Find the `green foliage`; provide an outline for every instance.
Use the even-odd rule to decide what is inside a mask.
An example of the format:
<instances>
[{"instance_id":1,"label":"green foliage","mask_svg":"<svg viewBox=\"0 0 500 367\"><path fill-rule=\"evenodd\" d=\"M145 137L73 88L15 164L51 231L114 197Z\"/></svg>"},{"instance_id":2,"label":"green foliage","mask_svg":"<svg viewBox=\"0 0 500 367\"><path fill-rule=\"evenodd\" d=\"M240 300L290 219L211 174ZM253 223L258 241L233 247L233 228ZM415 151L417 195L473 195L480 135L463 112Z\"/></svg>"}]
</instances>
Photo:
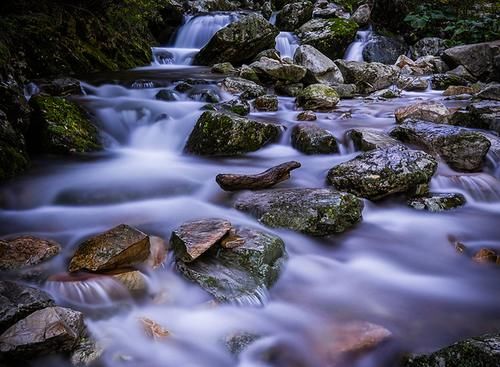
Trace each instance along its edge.
<instances>
[{"instance_id":1,"label":"green foliage","mask_svg":"<svg viewBox=\"0 0 500 367\"><path fill-rule=\"evenodd\" d=\"M436 0L434 1L422 3L414 8L412 12L407 15L404 20L410 27L413 33L414 38L430 37L432 36L447 39L451 45L483 42L498 39L500 38L500 17L497 11L497 5L485 3L483 1L455 0Z\"/></svg>"}]
</instances>

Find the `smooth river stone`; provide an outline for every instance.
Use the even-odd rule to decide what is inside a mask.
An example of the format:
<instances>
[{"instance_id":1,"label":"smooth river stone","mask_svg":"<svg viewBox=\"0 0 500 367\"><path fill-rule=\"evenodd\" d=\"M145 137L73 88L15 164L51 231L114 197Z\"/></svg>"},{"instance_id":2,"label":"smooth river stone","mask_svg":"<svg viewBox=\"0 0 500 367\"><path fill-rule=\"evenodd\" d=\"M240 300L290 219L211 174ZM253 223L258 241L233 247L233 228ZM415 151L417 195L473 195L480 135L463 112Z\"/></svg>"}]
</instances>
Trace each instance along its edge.
<instances>
[{"instance_id":1,"label":"smooth river stone","mask_svg":"<svg viewBox=\"0 0 500 367\"><path fill-rule=\"evenodd\" d=\"M30 236L22 236L11 239L3 240L0 241L0 270L14 270L39 264L50 259L59 253L61 249L60 245L53 241L41 239Z\"/></svg>"},{"instance_id":2,"label":"smooth river stone","mask_svg":"<svg viewBox=\"0 0 500 367\"><path fill-rule=\"evenodd\" d=\"M149 237L140 231L127 225L122 224L108 231L91 238L81 244L75 253L69 264L69 271L74 272L87 270L95 272L125 268L142 263L147 260L150 254L150 244Z\"/></svg>"}]
</instances>

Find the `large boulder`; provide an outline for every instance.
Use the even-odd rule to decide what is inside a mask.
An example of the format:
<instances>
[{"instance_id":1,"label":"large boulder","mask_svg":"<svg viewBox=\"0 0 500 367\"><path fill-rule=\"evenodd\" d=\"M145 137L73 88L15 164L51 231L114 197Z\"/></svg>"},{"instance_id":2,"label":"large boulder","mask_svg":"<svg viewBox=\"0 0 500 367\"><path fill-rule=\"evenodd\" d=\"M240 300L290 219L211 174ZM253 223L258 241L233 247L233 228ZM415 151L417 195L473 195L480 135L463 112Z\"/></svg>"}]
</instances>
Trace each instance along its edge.
<instances>
[{"instance_id":1,"label":"large boulder","mask_svg":"<svg viewBox=\"0 0 500 367\"><path fill-rule=\"evenodd\" d=\"M50 259L59 253L61 249L60 245L53 241L41 239L30 236L23 236L0 241L0 270L12 270L21 269L25 267L39 264Z\"/></svg>"},{"instance_id":2,"label":"large boulder","mask_svg":"<svg viewBox=\"0 0 500 367\"><path fill-rule=\"evenodd\" d=\"M332 185L339 190L343 190L368 199L375 200L397 193L416 193L427 186L437 167L437 161L427 153L407 149L401 146L393 146L386 148L377 149L362 154L351 160L340 164L329 170L327 178Z\"/></svg>"},{"instance_id":3,"label":"large boulder","mask_svg":"<svg viewBox=\"0 0 500 367\"><path fill-rule=\"evenodd\" d=\"M440 73L438 74L434 74L431 78L431 82L433 89L440 90L445 90L451 86L465 86L469 84L469 81L462 76L451 73Z\"/></svg>"},{"instance_id":4,"label":"large boulder","mask_svg":"<svg viewBox=\"0 0 500 367\"><path fill-rule=\"evenodd\" d=\"M466 108L455 111L449 119L449 124L472 128L492 130L500 134L500 102L494 101L488 101L486 100L470 104Z\"/></svg>"},{"instance_id":5,"label":"large boulder","mask_svg":"<svg viewBox=\"0 0 500 367\"><path fill-rule=\"evenodd\" d=\"M428 101L420 102L401 107L395 110L395 117L397 123L401 123L409 119L421 120L430 122L439 123L447 123L451 115L451 111L445 106L441 102Z\"/></svg>"},{"instance_id":6,"label":"large boulder","mask_svg":"<svg viewBox=\"0 0 500 367\"><path fill-rule=\"evenodd\" d=\"M434 37L426 37L421 39L412 46L410 48L410 53L411 57L415 60L421 57L426 56L441 56L446 48L445 44L445 40L440 38Z\"/></svg>"},{"instance_id":7,"label":"large boulder","mask_svg":"<svg viewBox=\"0 0 500 367\"><path fill-rule=\"evenodd\" d=\"M478 171L482 168L484 159L490 147L491 143L481 133L454 126L439 124L428 123L419 121L408 121L397 127L391 131L390 135L404 142L417 145L425 149L429 152L440 157L452 168L459 171Z\"/></svg>"},{"instance_id":8,"label":"large boulder","mask_svg":"<svg viewBox=\"0 0 500 367\"><path fill-rule=\"evenodd\" d=\"M299 65L301 65L307 69L306 80L310 83L319 83L332 85L339 84L343 84L344 80L342 74L336 64L330 59L328 57L312 46L308 45L301 45L296 49L294 56L294 62Z\"/></svg>"},{"instance_id":9,"label":"large boulder","mask_svg":"<svg viewBox=\"0 0 500 367\"><path fill-rule=\"evenodd\" d=\"M332 88L328 86L321 84L312 84L301 91L296 98L296 102L297 106L302 107L308 110L331 110L335 108L339 101L338 93Z\"/></svg>"},{"instance_id":10,"label":"large boulder","mask_svg":"<svg viewBox=\"0 0 500 367\"><path fill-rule=\"evenodd\" d=\"M307 123L301 123L294 126L291 137L292 146L298 150L306 154L325 154L338 153L339 149L338 148L337 142L333 134L315 124Z\"/></svg>"},{"instance_id":11,"label":"large boulder","mask_svg":"<svg viewBox=\"0 0 500 367\"><path fill-rule=\"evenodd\" d=\"M54 305L54 302L47 293L38 289L8 281L0 281L0 333L2 333L8 328L35 311Z\"/></svg>"},{"instance_id":12,"label":"large boulder","mask_svg":"<svg viewBox=\"0 0 500 367\"><path fill-rule=\"evenodd\" d=\"M479 337L475 337L460 341L428 355L420 355L408 357L403 364L404 367L430 367L453 366L474 366L497 367L500 357L500 335L484 335Z\"/></svg>"},{"instance_id":13,"label":"large boulder","mask_svg":"<svg viewBox=\"0 0 500 367\"><path fill-rule=\"evenodd\" d=\"M17 322L0 335L0 351L3 358L14 360L25 360L28 358L55 353L68 352L72 350L80 339L84 330L83 316L80 312L61 307L49 307L35 311Z\"/></svg>"},{"instance_id":14,"label":"large boulder","mask_svg":"<svg viewBox=\"0 0 500 367\"><path fill-rule=\"evenodd\" d=\"M453 67L461 65L465 67L473 76L483 81L496 81L500 80L500 65L499 61L500 55L500 40L496 41L476 44L458 46L444 50L442 57L445 61Z\"/></svg>"},{"instance_id":15,"label":"large boulder","mask_svg":"<svg viewBox=\"0 0 500 367\"><path fill-rule=\"evenodd\" d=\"M65 98L39 95L31 98L30 103L33 109L32 122L28 136L28 140L30 148L38 152L58 154L62 154L88 152L97 150L101 148L97 129L90 120L88 115L78 104Z\"/></svg>"},{"instance_id":16,"label":"large boulder","mask_svg":"<svg viewBox=\"0 0 500 367\"><path fill-rule=\"evenodd\" d=\"M265 18L258 14L252 13L218 31L207 44L200 51L195 57L194 63L200 65L210 65L223 62L230 62L233 64L240 64L246 61L252 60L260 51L274 47L275 43L275 39L279 33L278 29L268 22Z\"/></svg>"},{"instance_id":17,"label":"large boulder","mask_svg":"<svg viewBox=\"0 0 500 367\"><path fill-rule=\"evenodd\" d=\"M350 194L336 191L332 189L311 189L299 188L297 189L284 189L268 190L240 195L235 203L235 207L254 216L261 222L271 227L281 227L316 236L323 236L342 232L350 228L361 220L363 202L355 196Z\"/></svg>"},{"instance_id":18,"label":"large boulder","mask_svg":"<svg viewBox=\"0 0 500 367\"><path fill-rule=\"evenodd\" d=\"M262 57L260 60L255 62L250 65L256 72L258 76L262 79L281 80L286 81L290 83L295 83L301 81L305 76L307 71L305 67L272 59L267 57Z\"/></svg>"},{"instance_id":19,"label":"large boulder","mask_svg":"<svg viewBox=\"0 0 500 367\"><path fill-rule=\"evenodd\" d=\"M279 29L283 31L288 31L292 32L294 31L312 18L313 10L313 6L312 2L308 1L299 1L297 2L293 2L284 6L282 10L277 14L276 20L276 24Z\"/></svg>"},{"instance_id":20,"label":"large boulder","mask_svg":"<svg viewBox=\"0 0 500 367\"><path fill-rule=\"evenodd\" d=\"M399 69L392 65L385 65L377 62L372 63L352 61L336 60L335 62L339 68L343 75L346 83L351 83L356 85L359 93L368 94L381 89L388 87L394 83L399 73Z\"/></svg>"},{"instance_id":21,"label":"large boulder","mask_svg":"<svg viewBox=\"0 0 500 367\"><path fill-rule=\"evenodd\" d=\"M389 147L400 144L398 141L392 138L387 134L379 130L368 128L356 128L349 131L348 133L353 142L356 149L364 151L368 151L380 148L384 148Z\"/></svg>"},{"instance_id":22,"label":"large boulder","mask_svg":"<svg viewBox=\"0 0 500 367\"><path fill-rule=\"evenodd\" d=\"M224 246L219 242L213 249L192 262L184 262L178 257L176 262L177 268L184 277L195 282L217 300L223 302L229 301L243 303L265 302L262 298L263 293L276 282L281 271L286 257L285 246L280 238L272 234L245 227L237 226L231 230L230 238L236 246Z\"/></svg>"},{"instance_id":23,"label":"large boulder","mask_svg":"<svg viewBox=\"0 0 500 367\"><path fill-rule=\"evenodd\" d=\"M254 107L259 111L269 112L274 111L278 111L279 103L277 96L273 95L265 95L263 96L257 97L254 102Z\"/></svg>"},{"instance_id":24,"label":"large boulder","mask_svg":"<svg viewBox=\"0 0 500 367\"><path fill-rule=\"evenodd\" d=\"M359 6L353 14L352 13L351 19L356 22L359 26L363 27L368 25L370 21L371 11L370 7L368 4L364 4L360 6Z\"/></svg>"},{"instance_id":25,"label":"large boulder","mask_svg":"<svg viewBox=\"0 0 500 367\"><path fill-rule=\"evenodd\" d=\"M391 65L395 63L400 55L406 54L408 50L408 46L404 41L396 38L378 35L374 35L363 49L362 53L363 55L363 59L367 62L379 62L385 64Z\"/></svg>"},{"instance_id":26,"label":"large boulder","mask_svg":"<svg viewBox=\"0 0 500 367\"><path fill-rule=\"evenodd\" d=\"M122 224L96 236L92 237L81 244L73 256L71 260L68 268L70 272L85 271L83 270L94 272L104 271L130 267L142 263L147 260L150 254L150 240L148 236L142 232L129 226Z\"/></svg>"},{"instance_id":27,"label":"large boulder","mask_svg":"<svg viewBox=\"0 0 500 367\"><path fill-rule=\"evenodd\" d=\"M353 40L359 26L354 21L350 20L335 18L330 19L313 19L303 25L298 31L298 36L302 44L307 44L314 47L332 59L342 58L346 49Z\"/></svg>"},{"instance_id":28,"label":"large boulder","mask_svg":"<svg viewBox=\"0 0 500 367\"><path fill-rule=\"evenodd\" d=\"M239 155L255 151L259 149L268 143L277 139L281 132L281 126L276 124L249 120L244 118L213 111L207 111L202 114L190 135L186 144L185 150L190 153L199 155L218 156L230 156Z\"/></svg>"},{"instance_id":29,"label":"large boulder","mask_svg":"<svg viewBox=\"0 0 500 367\"><path fill-rule=\"evenodd\" d=\"M222 89L229 93L234 94L240 94L241 99L245 100L249 99L253 99L259 96L266 94L266 89L254 82L243 78L237 77L227 77L222 82Z\"/></svg>"}]
</instances>

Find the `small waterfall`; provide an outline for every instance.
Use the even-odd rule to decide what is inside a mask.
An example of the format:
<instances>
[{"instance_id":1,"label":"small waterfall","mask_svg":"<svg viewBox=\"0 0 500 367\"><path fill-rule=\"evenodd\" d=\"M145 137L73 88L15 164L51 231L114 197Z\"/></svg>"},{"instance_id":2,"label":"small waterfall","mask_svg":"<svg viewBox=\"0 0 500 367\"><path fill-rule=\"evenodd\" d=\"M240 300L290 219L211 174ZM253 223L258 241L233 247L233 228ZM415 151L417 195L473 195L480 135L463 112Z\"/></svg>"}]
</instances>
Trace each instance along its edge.
<instances>
[{"instance_id":1,"label":"small waterfall","mask_svg":"<svg viewBox=\"0 0 500 367\"><path fill-rule=\"evenodd\" d=\"M288 57L293 59L294 54L296 50L299 46L299 41L297 37L294 33L290 32L280 32L276 39L276 48L280 53L281 58Z\"/></svg>"},{"instance_id":2,"label":"small waterfall","mask_svg":"<svg viewBox=\"0 0 500 367\"><path fill-rule=\"evenodd\" d=\"M271 15L269 21L270 23L274 25L276 24L277 16L278 12L276 11L274 11Z\"/></svg>"},{"instance_id":3,"label":"small waterfall","mask_svg":"<svg viewBox=\"0 0 500 367\"><path fill-rule=\"evenodd\" d=\"M360 30L356 33L355 40L349 46L345 53L344 60L349 61L364 61L362 53L365 46L370 40L372 36L372 30L371 25L368 29Z\"/></svg>"}]
</instances>

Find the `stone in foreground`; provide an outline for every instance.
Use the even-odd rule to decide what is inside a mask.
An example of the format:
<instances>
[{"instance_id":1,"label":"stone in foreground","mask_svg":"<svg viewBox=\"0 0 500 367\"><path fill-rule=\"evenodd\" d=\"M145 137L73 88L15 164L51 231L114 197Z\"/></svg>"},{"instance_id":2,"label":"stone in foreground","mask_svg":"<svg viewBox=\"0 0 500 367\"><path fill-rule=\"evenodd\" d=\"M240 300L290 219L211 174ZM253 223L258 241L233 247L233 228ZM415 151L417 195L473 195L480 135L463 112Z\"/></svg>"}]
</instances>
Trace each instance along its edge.
<instances>
[{"instance_id":1,"label":"stone in foreground","mask_svg":"<svg viewBox=\"0 0 500 367\"><path fill-rule=\"evenodd\" d=\"M176 263L179 271L188 279L197 283L217 300L224 302L231 301L241 303L255 303L256 298L260 303L265 300L261 298L263 292L274 284L280 274L286 255L284 243L280 238L274 235L249 228L236 226L233 234L240 239L240 245L234 248L218 248L217 255L206 254L192 262L186 263L178 259Z\"/></svg>"},{"instance_id":2,"label":"stone in foreground","mask_svg":"<svg viewBox=\"0 0 500 367\"><path fill-rule=\"evenodd\" d=\"M0 352L7 358L24 360L28 358L48 354L72 351L82 334L84 328L83 317L82 313L67 308L59 307L48 307L37 311L22 319L5 331L0 337Z\"/></svg>"},{"instance_id":3,"label":"stone in foreground","mask_svg":"<svg viewBox=\"0 0 500 367\"><path fill-rule=\"evenodd\" d=\"M481 170L486 155L491 145L490 141L480 133L454 126L439 124L428 123L417 121L409 121L391 130L390 135L404 142L417 145L425 149L432 154L439 156L453 169L467 172Z\"/></svg>"},{"instance_id":4,"label":"stone in foreground","mask_svg":"<svg viewBox=\"0 0 500 367\"><path fill-rule=\"evenodd\" d=\"M150 254L150 244L149 237L141 231L126 225L122 224L108 231L89 239L81 244L70 261L69 268L69 272L86 271L97 272L101 271L112 270L129 267L139 264L147 260Z\"/></svg>"},{"instance_id":5,"label":"stone in foreground","mask_svg":"<svg viewBox=\"0 0 500 367\"><path fill-rule=\"evenodd\" d=\"M239 197L235 203L235 208L253 215L261 222L271 227L277 227L286 228L316 236L324 236L345 231L353 226L361 220L363 202L355 196L350 194L336 191L332 189L286 189L268 190L255 193L245 194Z\"/></svg>"},{"instance_id":6,"label":"stone in foreground","mask_svg":"<svg viewBox=\"0 0 500 367\"><path fill-rule=\"evenodd\" d=\"M335 138L332 133L312 123L301 123L294 126L291 137L292 145L294 148L306 154L325 154L338 153L339 149Z\"/></svg>"},{"instance_id":7,"label":"stone in foreground","mask_svg":"<svg viewBox=\"0 0 500 367\"><path fill-rule=\"evenodd\" d=\"M336 91L332 88L328 86L321 84L312 84L301 91L297 97L296 102L297 106L302 107L308 110L320 111L325 110L331 110L335 108L339 101L339 97Z\"/></svg>"},{"instance_id":8,"label":"stone in foreground","mask_svg":"<svg viewBox=\"0 0 500 367\"><path fill-rule=\"evenodd\" d=\"M426 210L432 212L439 212L453 209L465 205L466 201L465 197L461 194L455 193L444 193L442 194L434 194L426 196L413 198L407 201L409 206L415 209L420 210Z\"/></svg>"},{"instance_id":9,"label":"stone in foreground","mask_svg":"<svg viewBox=\"0 0 500 367\"><path fill-rule=\"evenodd\" d=\"M374 150L364 153L353 159L333 167L328 173L328 181L339 190L345 191L372 200L377 200L396 193L413 193L423 186L427 186L437 167L437 161L426 152L410 150L400 146L394 146Z\"/></svg>"},{"instance_id":10,"label":"stone in foreground","mask_svg":"<svg viewBox=\"0 0 500 367\"><path fill-rule=\"evenodd\" d=\"M231 174L220 174L216 176L216 181L222 189L226 191L249 190L256 190L269 188L277 184L290 178L290 171L299 168L301 164L295 161L290 161L271 168L263 172L253 175Z\"/></svg>"},{"instance_id":11,"label":"stone in foreground","mask_svg":"<svg viewBox=\"0 0 500 367\"><path fill-rule=\"evenodd\" d=\"M231 228L231 223L225 220L219 219L204 219L185 223L173 232L170 240L177 258L185 262L191 262L197 258L221 240L225 236L228 234Z\"/></svg>"},{"instance_id":12,"label":"stone in foreground","mask_svg":"<svg viewBox=\"0 0 500 367\"><path fill-rule=\"evenodd\" d=\"M448 119L451 114L450 110L440 102L422 102L413 104L396 109L395 114L396 122L401 123L408 119L420 120L437 123L447 123Z\"/></svg>"},{"instance_id":13,"label":"stone in foreground","mask_svg":"<svg viewBox=\"0 0 500 367\"><path fill-rule=\"evenodd\" d=\"M240 155L258 150L268 143L276 140L281 131L281 127L275 124L255 121L227 114L210 111L202 113L190 135L185 148L186 151L193 154L211 156L233 156Z\"/></svg>"},{"instance_id":14,"label":"stone in foreground","mask_svg":"<svg viewBox=\"0 0 500 367\"><path fill-rule=\"evenodd\" d=\"M30 236L23 236L15 238L0 241L0 270L12 270L21 269L25 267L39 264L50 259L58 254L61 249L60 245L53 241L41 239Z\"/></svg>"}]
</instances>

